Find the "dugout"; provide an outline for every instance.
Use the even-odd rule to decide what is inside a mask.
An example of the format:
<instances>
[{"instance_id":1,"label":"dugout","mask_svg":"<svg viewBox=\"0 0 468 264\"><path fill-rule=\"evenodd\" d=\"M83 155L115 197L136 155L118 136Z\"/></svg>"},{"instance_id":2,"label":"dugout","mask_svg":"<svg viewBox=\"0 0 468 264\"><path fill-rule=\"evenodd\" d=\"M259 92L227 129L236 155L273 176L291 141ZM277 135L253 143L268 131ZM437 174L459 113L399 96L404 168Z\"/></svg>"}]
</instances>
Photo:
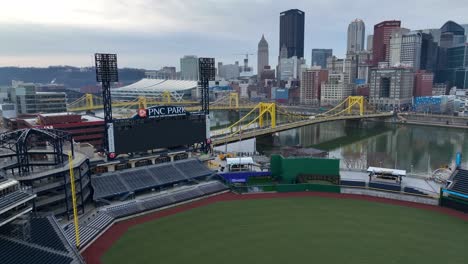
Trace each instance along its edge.
<instances>
[{"instance_id":1,"label":"dugout","mask_svg":"<svg viewBox=\"0 0 468 264\"><path fill-rule=\"evenodd\" d=\"M336 159L311 158L309 157L293 157L285 158L280 155L271 155L271 169L272 177L279 182L288 184L305 183L313 183L337 185L340 185L340 160Z\"/></svg>"},{"instance_id":2,"label":"dugout","mask_svg":"<svg viewBox=\"0 0 468 264\"><path fill-rule=\"evenodd\" d=\"M370 167L366 170L369 174L369 182L378 181L385 181L393 183L400 184L401 185L403 177L407 176L406 175L406 171L404 170L400 170L384 168L374 167Z\"/></svg>"}]
</instances>

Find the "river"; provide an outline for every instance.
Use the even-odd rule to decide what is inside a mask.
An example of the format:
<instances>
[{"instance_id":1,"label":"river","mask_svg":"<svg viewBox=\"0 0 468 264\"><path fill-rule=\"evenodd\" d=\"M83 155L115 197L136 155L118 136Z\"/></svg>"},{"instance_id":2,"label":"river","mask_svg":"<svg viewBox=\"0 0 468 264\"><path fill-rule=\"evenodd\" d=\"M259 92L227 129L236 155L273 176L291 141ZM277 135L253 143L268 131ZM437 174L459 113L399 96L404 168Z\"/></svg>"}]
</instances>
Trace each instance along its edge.
<instances>
[{"instance_id":1,"label":"river","mask_svg":"<svg viewBox=\"0 0 468 264\"><path fill-rule=\"evenodd\" d=\"M398 125L381 122L361 121L337 121L304 127L283 132L273 136L264 136L257 138L257 151L266 155L277 153L282 146L300 146L306 148L315 148L328 151L329 157L341 159L341 167L346 168L357 168L362 169L372 166L402 169L415 173L426 173L446 165L450 165L454 162L457 152L461 152L464 158L463 165L468 166L468 130L410 125Z\"/></svg>"}]
</instances>

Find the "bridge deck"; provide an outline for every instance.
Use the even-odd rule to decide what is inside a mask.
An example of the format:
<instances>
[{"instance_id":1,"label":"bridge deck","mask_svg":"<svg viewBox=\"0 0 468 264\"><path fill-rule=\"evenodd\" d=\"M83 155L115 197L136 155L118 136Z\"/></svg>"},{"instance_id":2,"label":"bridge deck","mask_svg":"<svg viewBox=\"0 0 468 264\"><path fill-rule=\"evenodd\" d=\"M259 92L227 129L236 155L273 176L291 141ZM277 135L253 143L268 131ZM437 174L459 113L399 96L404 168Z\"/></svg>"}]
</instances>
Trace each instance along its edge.
<instances>
[{"instance_id":1,"label":"bridge deck","mask_svg":"<svg viewBox=\"0 0 468 264\"><path fill-rule=\"evenodd\" d=\"M269 127L265 128L254 128L242 131L242 133L236 133L235 135L229 134L215 136L212 138L212 142L213 146L220 145L236 141L239 141L239 139L246 139L253 138L258 136L265 135L292 129L315 124L326 122L344 120L363 119L392 117L394 113L387 112L389 113L383 113L360 115L348 115L332 117L318 118L300 121L284 124L278 125L274 128Z\"/></svg>"}]
</instances>

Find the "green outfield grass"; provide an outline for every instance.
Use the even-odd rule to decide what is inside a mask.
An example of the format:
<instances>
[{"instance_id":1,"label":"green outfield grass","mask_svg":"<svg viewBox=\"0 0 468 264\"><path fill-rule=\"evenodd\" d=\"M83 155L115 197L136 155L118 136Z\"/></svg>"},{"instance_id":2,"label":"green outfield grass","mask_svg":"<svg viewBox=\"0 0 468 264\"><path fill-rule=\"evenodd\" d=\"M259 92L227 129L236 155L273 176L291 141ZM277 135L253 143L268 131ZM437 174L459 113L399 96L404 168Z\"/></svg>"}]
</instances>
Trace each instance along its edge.
<instances>
[{"instance_id":1,"label":"green outfield grass","mask_svg":"<svg viewBox=\"0 0 468 264\"><path fill-rule=\"evenodd\" d=\"M101 261L106 264L131 263L161 263L165 264L178 263L224 264L253 263L283 264L294 263L344 263L348 264L359 263L395 263L426 264L433 263L464 264L468 263L468 222L436 212L371 202L351 200L306 197L293 198L223 202L212 204L133 227L106 252Z\"/></svg>"}]
</instances>

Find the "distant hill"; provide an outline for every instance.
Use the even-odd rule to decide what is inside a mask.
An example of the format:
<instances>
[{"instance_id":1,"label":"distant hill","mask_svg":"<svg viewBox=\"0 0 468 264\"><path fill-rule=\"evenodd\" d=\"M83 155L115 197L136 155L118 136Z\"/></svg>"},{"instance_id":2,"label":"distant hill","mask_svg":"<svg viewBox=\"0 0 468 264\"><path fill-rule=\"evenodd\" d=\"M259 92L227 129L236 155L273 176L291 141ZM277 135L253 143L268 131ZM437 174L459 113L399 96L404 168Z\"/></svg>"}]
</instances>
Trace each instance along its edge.
<instances>
[{"instance_id":1,"label":"distant hill","mask_svg":"<svg viewBox=\"0 0 468 264\"><path fill-rule=\"evenodd\" d=\"M45 68L30 68L8 67L0 67L0 86L10 85L12 80L17 80L26 82L41 83L49 83L55 79L55 83L63 84L68 88L78 88L90 85L96 85L95 76L95 71L94 67L84 68L80 68L68 66L52 66ZM144 74L146 70L142 69L124 68L119 70L119 79L121 83L126 84L132 83L144 78Z\"/></svg>"}]
</instances>

